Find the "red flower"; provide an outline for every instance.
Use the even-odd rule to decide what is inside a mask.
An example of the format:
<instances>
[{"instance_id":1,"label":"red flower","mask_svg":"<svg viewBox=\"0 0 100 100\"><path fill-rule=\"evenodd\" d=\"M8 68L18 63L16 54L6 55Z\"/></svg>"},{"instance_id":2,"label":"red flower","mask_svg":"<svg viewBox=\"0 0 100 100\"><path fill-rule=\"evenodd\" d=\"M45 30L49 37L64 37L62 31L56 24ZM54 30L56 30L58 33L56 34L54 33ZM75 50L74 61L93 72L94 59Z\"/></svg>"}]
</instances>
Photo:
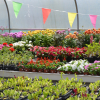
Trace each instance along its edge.
<instances>
[{"instance_id":1,"label":"red flower","mask_svg":"<svg viewBox=\"0 0 100 100\"><path fill-rule=\"evenodd\" d=\"M13 48L8 49L12 52L16 50Z\"/></svg>"},{"instance_id":2,"label":"red flower","mask_svg":"<svg viewBox=\"0 0 100 100\"><path fill-rule=\"evenodd\" d=\"M9 44L10 47L14 46L12 45L14 44Z\"/></svg>"},{"instance_id":3,"label":"red flower","mask_svg":"<svg viewBox=\"0 0 100 100\"><path fill-rule=\"evenodd\" d=\"M3 45L7 45L6 41L4 44L3 42Z\"/></svg>"},{"instance_id":4,"label":"red flower","mask_svg":"<svg viewBox=\"0 0 100 100\"><path fill-rule=\"evenodd\" d=\"M86 92L85 94L82 93L83 98L84 97L88 97L87 96Z\"/></svg>"}]
</instances>

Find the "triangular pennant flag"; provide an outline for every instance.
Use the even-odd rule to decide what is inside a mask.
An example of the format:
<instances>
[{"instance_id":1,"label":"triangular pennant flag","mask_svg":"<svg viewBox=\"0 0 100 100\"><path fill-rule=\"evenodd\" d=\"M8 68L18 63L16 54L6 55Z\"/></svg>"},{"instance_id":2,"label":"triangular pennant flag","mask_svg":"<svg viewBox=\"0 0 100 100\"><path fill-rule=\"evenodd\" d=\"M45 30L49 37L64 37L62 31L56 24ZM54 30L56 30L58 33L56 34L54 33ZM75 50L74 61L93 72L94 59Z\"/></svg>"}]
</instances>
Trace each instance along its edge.
<instances>
[{"instance_id":1,"label":"triangular pennant flag","mask_svg":"<svg viewBox=\"0 0 100 100\"><path fill-rule=\"evenodd\" d=\"M43 19L44 25L51 11L51 9L48 9L42 8Z\"/></svg>"},{"instance_id":2,"label":"triangular pennant flag","mask_svg":"<svg viewBox=\"0 0 100 100\"><path fill-rule=\"evenodd\" d=\"M72 27L74 21L77 13L72 13L68 12L68 17L70 26Z\"/></svg>"},{"instance_id":3,"label":"triangular pennant flag","mask_svg":"<svg viewBox=\"0 0 100 100\"><path fill-rule=\"evenodd\" d=\"M89 15L92 25L93 23L94 28L96 28L96 23L97 15Z\"/></svg>"},{"instance_id":4,"label":"triangular pennant flag","mask_svg":"<svg viewBox=\"0 0 100 100\"><path fill-rule=\"evenodd\" d=\"M22 5L22 3L14 2L13 3L13 7L16 18L17 18L17 17Z\"/></svg>"}]
</instances>

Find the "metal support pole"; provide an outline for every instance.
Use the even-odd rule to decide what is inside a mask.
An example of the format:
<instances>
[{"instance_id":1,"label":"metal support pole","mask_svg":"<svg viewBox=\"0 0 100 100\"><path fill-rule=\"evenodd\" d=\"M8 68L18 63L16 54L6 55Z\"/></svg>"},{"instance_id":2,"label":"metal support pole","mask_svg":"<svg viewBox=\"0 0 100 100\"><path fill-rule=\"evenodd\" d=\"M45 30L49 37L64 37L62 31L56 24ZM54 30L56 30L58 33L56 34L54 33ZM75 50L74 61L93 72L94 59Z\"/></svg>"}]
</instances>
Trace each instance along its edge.
<instances>
[{"instance_id":1,"label":"metal support pole","mask_svg":"<svg viewBox=\"0 0 100 100\"><path fill-rule=\"evenodd\" d=\"M77 31L79 31L79 18L78 9L77 2L78 1L74 0L75 2L76 9L77 15Z\"/></svg>"},{"instance_id":2,"label":"metal support pole","mask_svg":"<svg viewBox=\"0 0 100 100\"><path fill-rule=\"evenodd\" d=\"M9 34L10 32L10 17L9 10L6 0L4 0L7 10L8 15L8 19L9 29Z\"/></svg>"}]
</instances>

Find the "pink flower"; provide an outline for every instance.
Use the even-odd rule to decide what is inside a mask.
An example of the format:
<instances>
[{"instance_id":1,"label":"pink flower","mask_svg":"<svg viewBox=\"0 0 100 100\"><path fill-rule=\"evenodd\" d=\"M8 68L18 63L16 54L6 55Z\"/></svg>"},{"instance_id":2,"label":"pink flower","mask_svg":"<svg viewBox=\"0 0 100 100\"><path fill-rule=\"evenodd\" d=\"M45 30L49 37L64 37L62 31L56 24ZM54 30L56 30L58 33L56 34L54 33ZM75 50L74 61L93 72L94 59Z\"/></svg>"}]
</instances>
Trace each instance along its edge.
<instances>
[{"instance_id":1,"label":"pink flower","mask_svg":"<svg viewBox=\"0 0 100 100\"><path fill-rule=\"evenodd\" d=\"M89 66L89 65L93 65L91 64L84 66L84 67L87 71Z\"/></svg>"},{"instance_id":2,"label":"pink flower","mask_svg":"<svg viewBox=\"0 0 100 100\"><path fill-rule=\"evenodd\" d=\"M100 63L100 61L95 60L94 63Z\"/></svg>"},{"instance_id":3,"label":"pink flower","mask_svg":"<svg viewBox=\"0 0 100 100\"><path fill-rule=\"evenodd\" d=\"M100 67L95 67L95 69L98 69Z\"/></svg>"},{"instance_id":4,"label":"pink flower","mask_svg":"<svg viewBox=\"0 0 100 100\"><path fill-rule=\"evenodd\" d=\"M68 32L70 32L71 31L68 27Z\"/></svg>"}]
</instances>

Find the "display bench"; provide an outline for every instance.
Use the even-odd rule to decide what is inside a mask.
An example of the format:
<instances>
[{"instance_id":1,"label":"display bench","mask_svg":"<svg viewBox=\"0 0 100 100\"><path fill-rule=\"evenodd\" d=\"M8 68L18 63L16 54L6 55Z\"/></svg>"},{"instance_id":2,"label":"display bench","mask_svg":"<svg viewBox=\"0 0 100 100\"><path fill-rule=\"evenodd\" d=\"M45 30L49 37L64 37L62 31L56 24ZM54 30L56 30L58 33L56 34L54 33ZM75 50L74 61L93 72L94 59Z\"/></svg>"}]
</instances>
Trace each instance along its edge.
<instances>
[{"instance_id":1,"label":"display bench","mask_svg":"<svg viewBox=\"0 0 100 100\"><path fill-rule=\"evenodd\" d=\"M28 76L30 78L35 78L35 77L39 78L39 76L43 76L41 77L46 78L53 80L55 80L56 81L61 79L61 74L57 73L45 73L31 72L26 72L18 71L14 71L0 70L0 77L14 77L15 74L16 77L21 76ZM78 80L81 79L84 81L82 82L94 82L98 80L100 80L100 76L85 75L77 75ZM68 77L69 79L74 78L75 78L75 75L73 74L64 74L62 75L64 79Z\"/></svg>"}]
</instances>

